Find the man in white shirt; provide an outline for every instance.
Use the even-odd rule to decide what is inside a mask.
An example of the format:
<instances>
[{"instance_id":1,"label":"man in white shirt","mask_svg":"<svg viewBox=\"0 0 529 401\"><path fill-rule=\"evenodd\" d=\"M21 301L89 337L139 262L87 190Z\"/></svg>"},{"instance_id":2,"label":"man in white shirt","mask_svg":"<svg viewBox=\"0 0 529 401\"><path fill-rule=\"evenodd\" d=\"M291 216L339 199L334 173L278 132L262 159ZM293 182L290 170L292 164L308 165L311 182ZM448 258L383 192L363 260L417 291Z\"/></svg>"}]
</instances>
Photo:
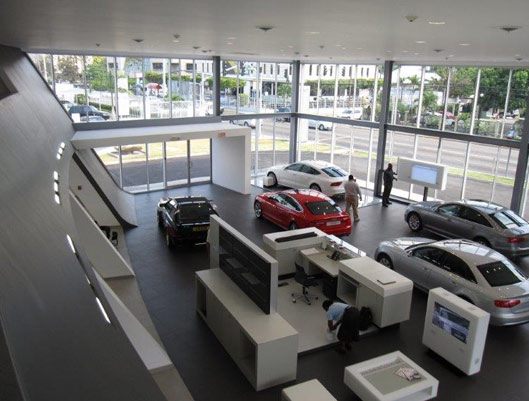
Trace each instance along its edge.
<instances>
[{"instance_id":1,"label":"man in white shirt","mask_svg":"<svg viewBox=\"0 0 529 401\"><path fill-rule=\"evenodd\" d=\"M346 211L348 214L352 205L353 212L353 217L355 222L359 221L358 211L358 207L359 199L362 200L362 194L359 186L356 182L356 180L353 175L349 175L349 180L344 184L345 194L346 207Z\"/></svg>"}]
</instances>

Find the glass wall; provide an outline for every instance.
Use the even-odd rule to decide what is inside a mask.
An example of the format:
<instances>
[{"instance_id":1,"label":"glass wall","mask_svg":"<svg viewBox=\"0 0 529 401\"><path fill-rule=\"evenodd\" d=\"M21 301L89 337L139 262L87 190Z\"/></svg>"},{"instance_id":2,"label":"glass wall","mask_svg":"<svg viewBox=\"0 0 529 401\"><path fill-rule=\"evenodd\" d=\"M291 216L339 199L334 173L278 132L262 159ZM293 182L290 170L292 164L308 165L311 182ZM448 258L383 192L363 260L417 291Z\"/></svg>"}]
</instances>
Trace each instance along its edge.
<instances>
[{"instance_id":1,"label":"glass wall","mask_svg":"<svg viewBox=\"0 0 529 401\"><path fill-rule=\"evenodd\" d=\"M30 57L44 79L50 87L53 87L53 74L52 59L51 55L45 54L30 54Z\"/></svg>"},{"instance_id":2,"label":"glass wall","mask_svg":"<svg viewBox=\"0 0 529 401\"><path fill-rule=\"evenodd\" d=\"M54 81L53 86L57 96L63 105L69 109L74 105L87 105L86 90L86 86L84 78L84 62L83 57L79 56L65 55L53 55L53 73ZM81 117L80 113L76 113L79 121ZM83 115L87 116L86 111Z\"/></svg>"},{"instance_id":3,"label":"glass wall","mask_svg":"<svg viewBox=\"0 0 529 401\"><path fill-rule=\"evenodd\" d=\"M86 115L81 114L81 121L87 121L91 122L95 121L116 120L117 116L116 83L114 57L92 56L84 56L87 104L93 110Z\"/></svg>"}]
</instances>

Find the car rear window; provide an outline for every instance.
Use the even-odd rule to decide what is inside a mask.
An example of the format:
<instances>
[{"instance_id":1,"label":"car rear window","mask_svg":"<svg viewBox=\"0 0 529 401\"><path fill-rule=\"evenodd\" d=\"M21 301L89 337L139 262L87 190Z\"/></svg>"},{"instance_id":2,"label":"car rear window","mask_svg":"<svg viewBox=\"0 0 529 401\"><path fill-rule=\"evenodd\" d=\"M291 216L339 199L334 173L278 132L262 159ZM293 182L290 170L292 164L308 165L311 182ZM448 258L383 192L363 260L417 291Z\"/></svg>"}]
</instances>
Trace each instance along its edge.
<instances>
[{"instance_id":1,"label":"car rear window","mask_svg":"<svg viewBox=\"0 0 529 401\"><path fill-rule=\"evenodd\" d=\"M519 283L527 278L526 275L509 262L500 261L476 266L480 272L489 284L493 287L497 287Z\"/></svg>"},{"instance_id":2,"label":"car rear window","mask_svg":"<svg viewBox=\"0 0 529 401\"><path fill-rule=\"evenodd\" d=\"M504 228L510 228L523 226L529 224L529 223L513 212L509 210L505 210L503 211L494 213L490 215L492 218Z\"/></svg>"},{"instance_id":3,"label":"car rear window","mask_svg":"<svg viewBox=\"0 0 529 401\"><path fill-rule=\"evenodd\" d=\"M196 203L182 204L179 207L180 212L179 215L181 222L200 222L209 220L210 211L211 211L209 204L205 202Z\"/></svg>"},{"instance_id":4,"label":"car rear window","mask_svg":"<svg viewBox=\"0 0 529 401\"><path fill-rule=\"evenodd\" d=\"M328 176L333 177L342 177L346 176L346 173L339 169L334 167L327 167L322 169L322 171L326 173Z\"/></svg>"},{"instance_id":5,"label":"car rear window","mask_svg":"<svg viewBox=\"0 0 529 401\"><path fill-rule=\"evenodd\" d=\"M319 215L339 213L342 211L336 204L332 204L327 201L317 201L315 202L309 202L305 204L306 206L313 215Z\"/></svg>"}]
</instances>

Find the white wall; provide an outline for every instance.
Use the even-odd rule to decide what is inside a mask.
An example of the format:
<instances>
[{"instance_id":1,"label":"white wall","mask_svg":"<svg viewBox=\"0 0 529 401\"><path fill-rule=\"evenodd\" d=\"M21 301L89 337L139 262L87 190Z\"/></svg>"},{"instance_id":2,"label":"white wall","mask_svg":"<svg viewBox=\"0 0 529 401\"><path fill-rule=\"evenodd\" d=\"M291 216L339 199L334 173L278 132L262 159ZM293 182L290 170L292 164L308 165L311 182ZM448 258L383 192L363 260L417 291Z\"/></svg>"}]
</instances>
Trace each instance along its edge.
<instances>
[{"instance_id":1,"label":"white wall","mask_svg":"<svg viewBox=\"0 0 529 401\"><path fill-rule=\"evenodd\" d=\"M250 135L243 136L212 138L212 183L219 185L243 194L250 194L250 188L251 148Z\"/></svg>"},{"instance_id":2,"label":"white wall","mask_svg":"<svg viewBox=\"0 0 529 401\"><path fill-rule=\"evenodd\" d=\"M69 181L70 179L70 189L82 203L93 218L97 221L99 225L113 226L117 226L120 224L108 208L85 175L78 166L76 162L73 160L70 164Z\"/></svg>"},{"instance_id":3,"label":"white wall","mask_svg":"<svg viewBox=\"0 0 529 401\"><path fill-rule=\"evenodd\" d=\"M105 279L119 277L134 276L132 269L117 250L107 238L103 232L93 220L83 206L70 190L70 200L73 217L82 246L96 271ZM125 238L119 238L122 242Z\"/></svg>"}]
</instances>

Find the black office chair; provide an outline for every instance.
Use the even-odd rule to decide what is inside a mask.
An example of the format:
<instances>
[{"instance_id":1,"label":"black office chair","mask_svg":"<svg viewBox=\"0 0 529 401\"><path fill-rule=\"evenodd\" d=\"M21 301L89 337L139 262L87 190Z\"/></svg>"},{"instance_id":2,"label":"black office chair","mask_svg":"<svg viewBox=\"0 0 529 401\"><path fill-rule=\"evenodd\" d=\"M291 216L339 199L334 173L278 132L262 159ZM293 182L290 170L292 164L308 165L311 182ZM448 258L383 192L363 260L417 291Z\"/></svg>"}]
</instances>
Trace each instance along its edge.
<instances>
[{"instance_id":1,"label":"black office chair","mask_svg":"<svg viewBox=\"0 0 529 401\"><path fill-rule=\"evenodd\" d=\"M295 303L298 299L303 298L308 305L311 305L311 301L315 299L317 300L319 296L308 294L307 287L317 286L318 284L316 281L316 276L307 275L305 271L302 266L296 264L296 272L294 277L295 281L302 285L302 293L292 293L292 302Z\"/></svg>"}]
</instances>

